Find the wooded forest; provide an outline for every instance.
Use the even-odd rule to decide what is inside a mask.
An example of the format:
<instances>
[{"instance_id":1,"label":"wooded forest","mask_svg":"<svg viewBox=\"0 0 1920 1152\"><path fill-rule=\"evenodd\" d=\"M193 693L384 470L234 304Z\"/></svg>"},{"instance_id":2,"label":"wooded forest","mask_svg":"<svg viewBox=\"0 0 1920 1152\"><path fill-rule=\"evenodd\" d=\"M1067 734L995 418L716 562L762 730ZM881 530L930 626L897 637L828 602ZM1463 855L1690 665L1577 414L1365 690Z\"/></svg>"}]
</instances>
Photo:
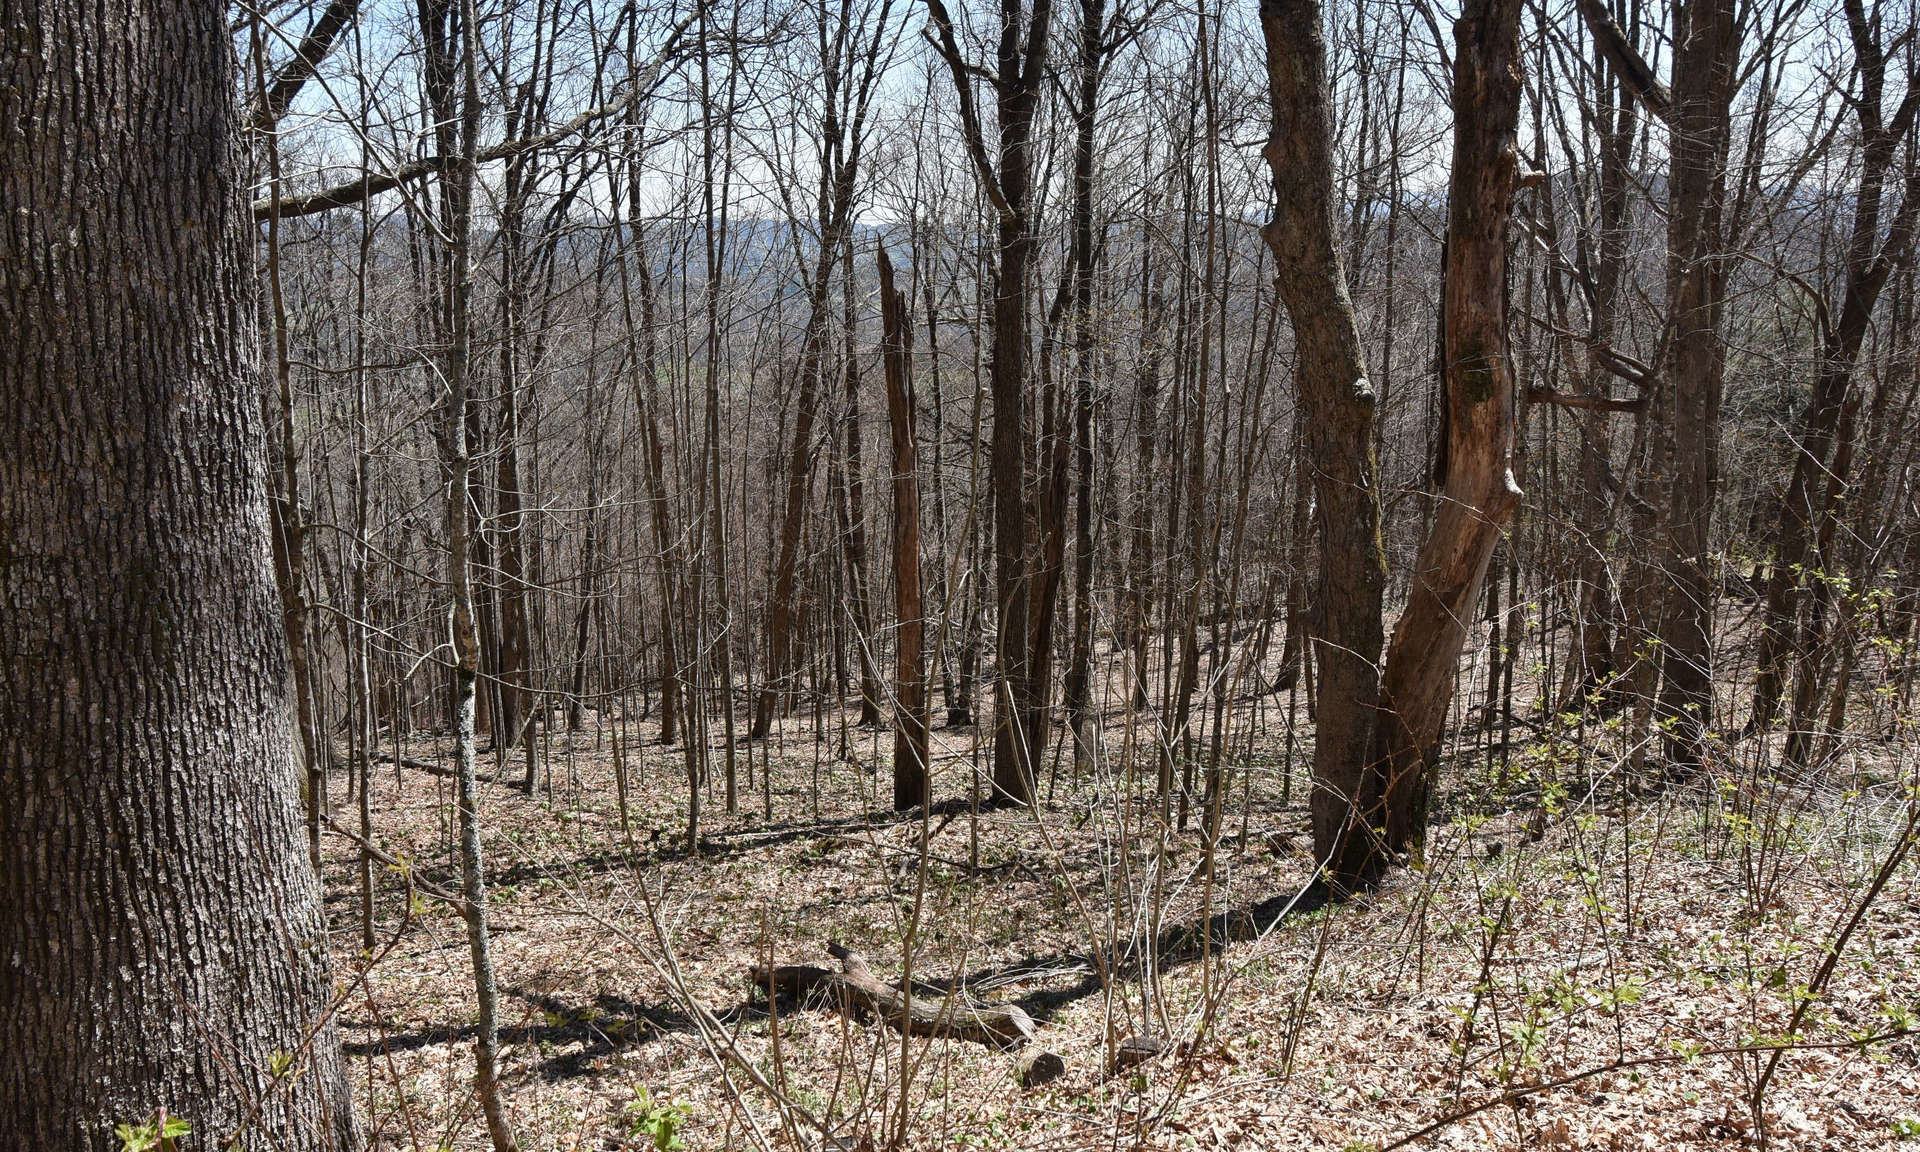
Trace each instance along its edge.
<instances>
[{"instance_id":1,"label":"wooded forest","mask_svg":"<svg viewBox=\"0 0 1920 1152\"><path fill-rule=\"evenodd\" d=\"M0 1146L93 1152L786 1149L1868 1149L1920 1141L1920 10L1909 0L1063 0L0 0Z\"/></svg>"}]
</instances>

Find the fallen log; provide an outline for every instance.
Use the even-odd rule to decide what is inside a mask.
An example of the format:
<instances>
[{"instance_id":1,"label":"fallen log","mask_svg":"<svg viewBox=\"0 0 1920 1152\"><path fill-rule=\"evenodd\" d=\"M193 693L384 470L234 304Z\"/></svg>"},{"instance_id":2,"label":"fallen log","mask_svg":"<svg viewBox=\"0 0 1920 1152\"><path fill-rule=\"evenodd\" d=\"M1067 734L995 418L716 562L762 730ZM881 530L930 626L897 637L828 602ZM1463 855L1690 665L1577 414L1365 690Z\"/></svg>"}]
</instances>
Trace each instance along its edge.
<instances>
[{"instance_id":1,"label":"fallen log","mask_svg":"<svg viewBox=\"0 0 1920 1152\"><path fill-rule=\"evenodd\" d=\"M395 764L440 777L458 779L457 769L417 758L402 756L397 758L389 754L379 754L372 757L373 763ZM502 782L492 773L476 772L475 777L477 782L494 784Z\"/></svg>"},{"instance_id":2,"label":"fallen log","mask_svg":"<svg viewBox=\"0 0 1920 1152\"><path fill-rule=\"evenodd\" d=\"M917 1035L946 1035L1003 1048L1019 1048L1033 1038L1035 1026L1029 1015L1015 1004L977 1005L963 1000L958 992L944 1001L917 997L877 978L864 958L836 942L828 944L827 952L841 962L842 970L836 971L810 965L751 966L750 978L754 984L776 994L803 1001L817 995L836 999L842 1011L858 1011L875 1017L898 1029Z\"/></svg>"}]
</instances>

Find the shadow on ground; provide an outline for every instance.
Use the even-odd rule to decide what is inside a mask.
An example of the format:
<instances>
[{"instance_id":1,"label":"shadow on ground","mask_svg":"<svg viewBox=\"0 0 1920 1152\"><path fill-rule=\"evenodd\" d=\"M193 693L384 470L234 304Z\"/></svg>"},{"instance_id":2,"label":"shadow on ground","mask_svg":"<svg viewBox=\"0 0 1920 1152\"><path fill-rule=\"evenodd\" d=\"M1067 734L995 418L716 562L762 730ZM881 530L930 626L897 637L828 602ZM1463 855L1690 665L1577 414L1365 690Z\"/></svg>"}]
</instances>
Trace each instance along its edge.
<instances>
[{"instance_id":1,"label":"shadow on ground","mask_svg":"<svg viewBox=\"0 0 1920 1152\"><path fill-rule=\"evenodd\" d=\"M655 1040L666 1033L693 1033L693 1021L675 1008L638 1003L617 995L601 993L585 1003L573 1003L556 996L534 994L518 988L502 988L503 997L510 997L525 1004L525 1023L500 1028L499 1042L542 1051L564 1047L571 1050L553 1055L535 1066L536 1073L544 1080L560 1080L591 1073L596 1059ZM344 1044L349 1057L379 1057L383 1054L472 1041L476 1035L476 1025L423 1027ZM346 1027L377 1032L378 1024L364 1021L345 1021ZM732 1014L719 1017L725 1023Z\"/></svg>"}]
</instances>

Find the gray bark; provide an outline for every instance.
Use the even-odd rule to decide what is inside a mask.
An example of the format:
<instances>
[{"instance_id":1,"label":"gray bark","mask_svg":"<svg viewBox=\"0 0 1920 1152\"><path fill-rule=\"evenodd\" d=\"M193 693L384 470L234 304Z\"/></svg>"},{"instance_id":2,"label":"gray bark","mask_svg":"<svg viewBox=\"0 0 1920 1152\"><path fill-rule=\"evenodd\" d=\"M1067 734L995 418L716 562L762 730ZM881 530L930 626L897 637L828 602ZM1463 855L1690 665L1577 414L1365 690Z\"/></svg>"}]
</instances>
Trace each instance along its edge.
<instances>
[{"instance_id":1,"label":"gray bark","mask_svg":"<svg viewBox=\"0 0 1920 1152\"><path fill-rule=\"evenodd\" d=\"M288 666L270 561L264 438L255 371L250 256L235 149L238 126L225 5L201 3L161 6L6 0L0 8L10 47L0 64L0 171L8 217L0 250L0 586L0 946L0 1103L10 1147L117 1150L114 1125L150 1123L161 1109L188 1122L196 1147L352 1149L359 1139L330 1010L332 975L317 883L303 852L286 681Z\"/></svg>"}]
</instances>

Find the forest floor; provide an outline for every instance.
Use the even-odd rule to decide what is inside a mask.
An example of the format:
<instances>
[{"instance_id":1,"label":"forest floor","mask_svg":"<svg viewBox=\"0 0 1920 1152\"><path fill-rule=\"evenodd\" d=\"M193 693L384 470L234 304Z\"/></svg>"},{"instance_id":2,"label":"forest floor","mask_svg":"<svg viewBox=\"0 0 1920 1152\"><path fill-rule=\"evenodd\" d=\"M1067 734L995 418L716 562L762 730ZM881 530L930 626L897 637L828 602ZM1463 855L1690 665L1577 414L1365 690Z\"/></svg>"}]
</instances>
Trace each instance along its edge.
<instances>
[{"instance_id":1,"label":"forest floor","mask_svg":"<svg viewBox=\"0 0 1920 1152\"><path fill-rule=\"evenodd\" d=\"M698 856L687 853L683 752L653 743L657 725L588 714L584 730L543 734L547 774L534 797L491 783L482 791L508 1107L523 1149L758 1148L1388 1148L1451 1116L1411 1148L1864 1149L1920 1138L1920 870L1910 858L1865 910L1828 979L1817 975L1836 935L1855 914L1907 814L1914 750L1879 744L1852 751L1846 776L1802 788L1736 770L1634 799L1590 783L1619 777L1569 742L1537 741L1507 765L1512 794L1447 792L1421 869L1399 869L1380 892L1327 907L1309 887L1303 763L1283 786L1287 742L1272 720L1235 758L1214 852L1198 818L1158 820L1150 755L1130 780L1062 765L1037 811L978 811L968 801L973 731L936 729L935 813L925 822L888 811L890 735L794 721L738 765L739 813L725 812L718 750ZM343 989L341 1019L372 1144L412 1152L487 1146L471 1089L474 991L465 926L452 907L417 893L405 917L401 871L377 867L374 964L352 954L362 934L356 848L329 834L325 877ZM841 941L897 980L908 939L921 992L1021 1005L1066 1072L1042 1087L1021 1088L1017 1053L952 1038L912 1038L821 1004L768 1003L747 978L756 962L827 964L826 944ZM450 780L389 762L374 771L373 839L424 881L456 889ZM1127 1036L1164 1037L1158 1056L1114 1072L1110 1056ZM406 756L450 765L448 743L421 737ZM331 783L339 823L355 821L343 771ZM1781 1050L1794 1004L1810 1001L1792 1050ZM1755 1085L1776 1057L1756 1127Z\"/></svg>"}]
</instances>

